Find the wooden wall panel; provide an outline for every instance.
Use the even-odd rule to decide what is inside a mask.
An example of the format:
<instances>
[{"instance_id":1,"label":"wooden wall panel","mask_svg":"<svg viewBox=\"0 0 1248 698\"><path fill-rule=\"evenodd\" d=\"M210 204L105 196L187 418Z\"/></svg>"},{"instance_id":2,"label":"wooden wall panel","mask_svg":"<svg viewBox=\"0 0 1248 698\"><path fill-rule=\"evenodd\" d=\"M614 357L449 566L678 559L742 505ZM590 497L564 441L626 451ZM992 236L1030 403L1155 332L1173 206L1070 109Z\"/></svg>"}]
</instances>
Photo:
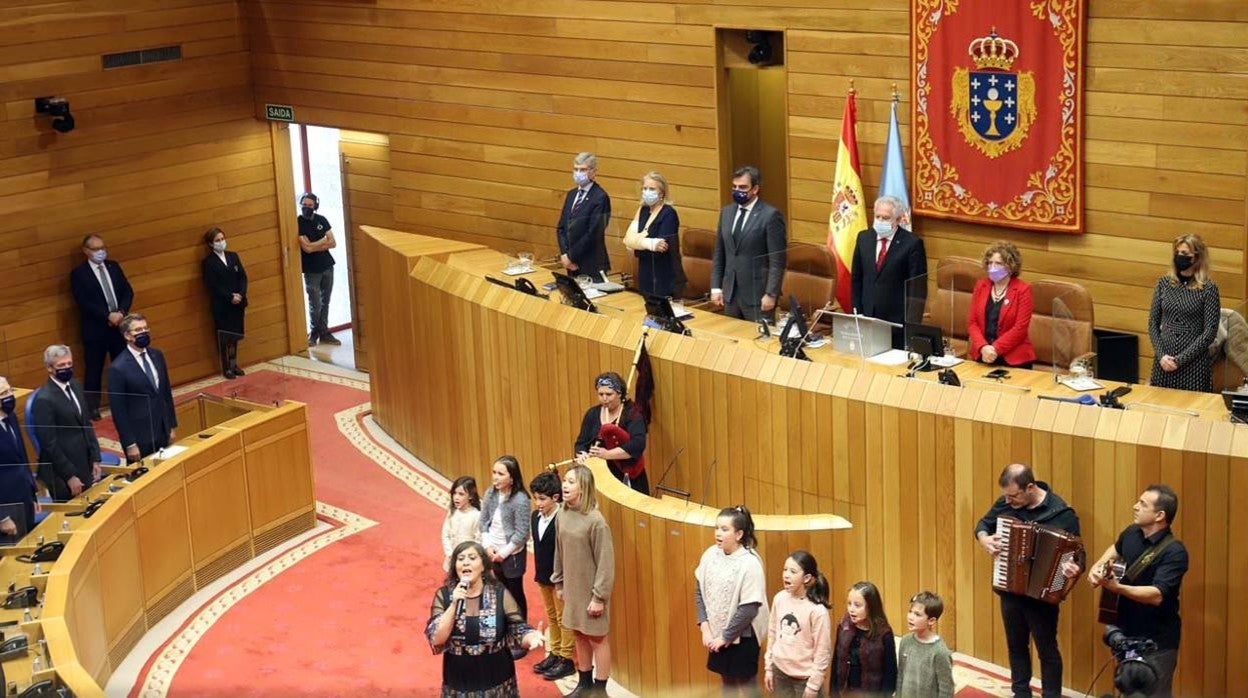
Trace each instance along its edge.
<instances>
[{"instance_id":1,"label":"wooden wall panel","mask_svg":"<svg viewBox=\"0 0 1248 698\"><path fill-rule=\"evenodd\" d=\"M0 289L8 310L0 325L0 369L17 385L43 381L42 348L57 341L79 347L79 316L69 291L69 271L82 260L80 241L86 233L102 233L112 258L121 262L137 293L134 309L150 316L157 344L171 356L171 378L180 383L217 372L212 324L200 275L203 231L215 225L226 230L231 249L240 253L251 278L247 341L241 343L242 362L284 355L288 350L272 151L268 125L255 119L247 37L236 2L176 0L166 2L86 0L69 12L56 3L4 1L0 31ZM180 61L102 70L101 54L181 44L184 56ZM54 94L69 99L78 127L69 134L55 134L48 118L34 115L34 97Z\"/></svg>"},{"instance_id":2,"label":"wooden wall panel","mask_svg":"<svg viewBox=\"0 0 1248 698\"><path fill-rule=\"evenodd\" d=\"M398 226L437 236L480 243L509 252L528 248L544 256L554 253L553 227L569 180L571 154L593 150L602 158L600 181L615 198L609 250L622 262L621 236L633 212L641 173L654 168L667 174L685 227L713 228L725 177L716 150L715 27L785 29L790 177L787 202L792 239L821 243L826 237L828 198L846 89L851 78L859 91L859 141L868 196L874 194L882 162L892 88L910 89L907 0L821 2L774 0L745 4L723 0L642 5L614 0L467 4L380 2L365 6L322 0L295 4L273 0L242 0L252 51L256 103L293 103L312 122L389 134L393 147L393 216ZM1098 325L1141 334L1142 374L1152 364L1146 324L1153 283L1169 262L1168 242L1181 232L1200 232L1212 245L1215 275L1228 308L1245 299L1246 198L1248 187L1248 19L1237 0L1209 0L1192 6L1147 0L1090 3L1087 46L1086 235L1064 236L922 219L915 226L927 242L931 265L946 255L978 255L988 241L1004 236L1023 248L1027 278L1071 279L1086 284L1096 301ZM902 104L902 137L909 139L909 104Z\"/></svg>"}]
</instances>

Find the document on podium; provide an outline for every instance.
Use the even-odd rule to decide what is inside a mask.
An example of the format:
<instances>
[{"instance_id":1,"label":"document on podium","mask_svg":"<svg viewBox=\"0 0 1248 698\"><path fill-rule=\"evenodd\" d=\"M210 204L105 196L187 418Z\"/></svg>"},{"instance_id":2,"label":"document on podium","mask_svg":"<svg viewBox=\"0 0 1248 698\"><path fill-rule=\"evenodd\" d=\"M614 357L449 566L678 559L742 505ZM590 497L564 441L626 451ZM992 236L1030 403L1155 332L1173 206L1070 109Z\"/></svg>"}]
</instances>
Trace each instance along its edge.
<instances>
[{"instance_id":1,"label":"document on podium","mask_svg":"<svg viewBox=\"0 0 1248 698\"><path fill-rule=\"evenodd\" d=\"M902 349L891 349L867 358L868 362L889 366L897 366L909 363L909 353Z\"/></svg>"}]
</instances>

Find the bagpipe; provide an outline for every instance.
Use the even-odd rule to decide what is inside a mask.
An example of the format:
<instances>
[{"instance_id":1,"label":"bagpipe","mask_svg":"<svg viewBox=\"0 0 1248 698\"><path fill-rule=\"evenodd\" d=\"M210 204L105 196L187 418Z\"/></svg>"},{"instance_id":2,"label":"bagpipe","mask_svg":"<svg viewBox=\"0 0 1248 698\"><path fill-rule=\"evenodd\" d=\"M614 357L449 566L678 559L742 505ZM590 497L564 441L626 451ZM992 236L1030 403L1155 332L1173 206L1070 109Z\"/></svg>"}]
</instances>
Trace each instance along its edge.
<instances>
[{"instance_id":1,"label":"bagpipe","mask_svg":"<svg viewBox=\"0 0 1248 698\"><path fill-rule=\"evenodd\" d=\"M594 443L600 447L609 450L622 447L631 440L631 435L626 429L619 425L618 421L623 415L625 411L631 408L632 404L623 404L617 421L603 424ZM614 465L620 470L631 480L639 476L645 470L645 457L643 453L636 459L621 460L607 463Z\"/></svg>"}]
</instances>

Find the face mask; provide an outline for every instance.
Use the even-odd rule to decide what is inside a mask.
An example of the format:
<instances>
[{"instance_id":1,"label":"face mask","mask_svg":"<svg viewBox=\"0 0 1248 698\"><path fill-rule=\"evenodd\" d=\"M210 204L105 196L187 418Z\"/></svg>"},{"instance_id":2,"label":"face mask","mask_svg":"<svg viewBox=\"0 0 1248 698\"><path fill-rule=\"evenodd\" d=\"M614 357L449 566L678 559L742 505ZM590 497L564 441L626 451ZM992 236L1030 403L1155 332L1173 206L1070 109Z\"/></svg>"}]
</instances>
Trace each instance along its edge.
<instances>
[{"instance_id":1,"label":"face mask","mask_svg":"<svg viewBox=\"0 0 1248 698\"><path fill-rule=\"evenodd\" d=\"M649 206L652 206L661 200L662 197L658 191L654 189L643 189L642 194L642 199L645 204Z\"/></svg>"},{"instance_id":2,"label":"face mask","mask_svg":"<svg viewBox=\"0 0 1248 698\"><path fill-rule=\"evenodd\" d=\"M999 282L1009 276L1010 272L1009 268L1003 265L995 264L989 264L988 271L988 278L995 283Z\"/></svg>"},{"instance_id":3,"label":"face mask","mask_svg":"<svg viewBox=\"0 0 1248 698\"><path fill-rule=\"evenodd\" d=\"M590 177L588 172L574 170L572 174L574 182L576 183L578 187L582 187L590 181Z\"/></svg>"},{"instance_id":4,"label":"face mask","mask_svg":"<svg viewBox=\"0 0 1248 698\"><path fill-rule=\"evenodd\" d=\"M100 249L92 252L91 257L92 261L98 264L101 264L105 262L107 258L107 249Z\"/></svg>"},{"instance_id":5,"label":"face mask","mask_svg":"<svg viewBox=\"0 0 1248 698\"><path fill-rule=\"evenodd\" d=\"M227 247L227 242L224 240L212 242L212 249L218 253L222 253L226 251Z\"/></svg>"},{"instance_id":6,"label":"face mask","mask_svg":"<svg viewBox=\"0 0 1248 698\"><path fill-rule=\"evenodd\" d=\"M68 383L73 377L73 368L69 367L55 370L54 376L60 383Z\"/></svg>"},{"instance_id":7,"label":"face mask","mask_svg":"<svg viewBox=\"0 0 1248 698\"><path fill-rule=\"evenodd\" d=\"M143 332L136 335L134 339L135 344L139 349L144 349L150 346L151 342L151 337L149 332Z\"/></svg>"},{"instance_id":8,"label":"face mask","mask_svg":"<svg viewBox=\"0 0 1248 698\"><path fill-rule=\"evenodd\" d=\"M748 191L733 190L732 195L734 202L740 205L745 205L749 201L750 195Z\"/></svg>"},{"instance_id":9,"label":"face mask","mask_svg":"<svg viewBox=\"0 0 1248 698\"><path fill-rule=\"evenodd\" d=\"M1174 265L1177 270L1181 272L1190 269L1193 265L1195 261L1194 257L1175 254L1174 257Z\"/></svg>"},{"instance_id":10,"label":"face mask","mask_svg":"<svg viewBox=\"0 0 1248 698\"><path fill-rule=\"evenodd\" d=\"M303 206L301 209L302 216L307 219L311 219L314 213L314 208L310 206Z\"/></svg>"},{"instance_id":11,"label":"face mask","mask_svg":"<svg viewBox=\"0 0 1248 698\"><path fill-rule=\"evenodd\" d=\"M11 395L0 399L0 408L7 414L13 415L16 405L16 397Z\"/></svg>"},{"instance_id":12,"label":"face mask","mask_svg":"<svg viewBox=\"0 0 1248 698\"><path fill-rule=\"evenodd\" d=\"M877 236L884 237L892 233L894 229L891 221L877 219L874 222L873 229L877 234Z\"/></svg>"}]
</instances>

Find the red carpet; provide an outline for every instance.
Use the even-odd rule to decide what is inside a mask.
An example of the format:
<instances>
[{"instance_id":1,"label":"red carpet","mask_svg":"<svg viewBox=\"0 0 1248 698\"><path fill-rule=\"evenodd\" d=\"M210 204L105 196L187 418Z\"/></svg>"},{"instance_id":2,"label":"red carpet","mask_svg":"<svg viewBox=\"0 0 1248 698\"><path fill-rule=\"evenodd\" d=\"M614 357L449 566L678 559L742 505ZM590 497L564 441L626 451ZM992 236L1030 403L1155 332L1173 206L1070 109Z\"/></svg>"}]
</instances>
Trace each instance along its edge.
<instances>
[{"instance_id":1,"label":"red carpet","mask_svg":"<svg viewBox=\"0 0 1248 698\"><path fill-rule=\"evenodd\" d=\"M317 500L378 521L378 525L340 540L306 558L237 603L195 644L174 677L169 694L177 696L425 696L439 694L442 661L433 655L424 634L433 592L443 574L441 567L440 525L445 512L368 459L339 431L334 414L369 401L368 392L351 387L259 369L240 380L213 386L203 392L220 394L237 390L240 396L280 393L309 405ZM559 696L557 688L533 674L529 666L544 656L538 652L516 664L524 696ZM529 578L530 622L544 621L539 593ZM111 431L111 425L101 424L101 435ZM142 677L130 695L138 697Z\"/></svg>"}]
</instances>

